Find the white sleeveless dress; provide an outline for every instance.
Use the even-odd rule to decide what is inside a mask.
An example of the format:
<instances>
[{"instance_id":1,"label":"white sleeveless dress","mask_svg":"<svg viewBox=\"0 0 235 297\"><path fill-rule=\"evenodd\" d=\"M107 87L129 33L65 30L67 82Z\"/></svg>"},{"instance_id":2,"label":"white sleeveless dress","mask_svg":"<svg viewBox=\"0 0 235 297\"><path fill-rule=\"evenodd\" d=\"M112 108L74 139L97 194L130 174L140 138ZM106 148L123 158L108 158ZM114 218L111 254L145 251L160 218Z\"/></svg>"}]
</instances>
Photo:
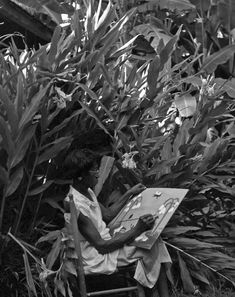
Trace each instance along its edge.
<instances>
[{"instance_id":1,"label":"white sleeveless dress","mask_svg":"<svg viewBox=\"0 0 235 297\"><path fill-rule=\"evenodd\" d=\"M120 266L124 266L137 261L137 264L134 277L138 282L144 286L151 288L154 286L157 281L162 263L171 263L171 258L163 241L159 238L153 246L151 250L146 250L138 248L134 246L125 245L124 247L113 252L102 255L84 238L82 236L81 245L81 249L85 274L95 274L99 273L104 274L111 274ZM88 188L92 201L83 195L71 186L69 192L64 201L69 201L69 194L73 195L76 208L91 220L103 239L106 240L112 239L105 222L103 221L100 207L94 192ZM64 213L65 220L68 226L70 225L70 213Z\"/></svg>"}]
</instances>

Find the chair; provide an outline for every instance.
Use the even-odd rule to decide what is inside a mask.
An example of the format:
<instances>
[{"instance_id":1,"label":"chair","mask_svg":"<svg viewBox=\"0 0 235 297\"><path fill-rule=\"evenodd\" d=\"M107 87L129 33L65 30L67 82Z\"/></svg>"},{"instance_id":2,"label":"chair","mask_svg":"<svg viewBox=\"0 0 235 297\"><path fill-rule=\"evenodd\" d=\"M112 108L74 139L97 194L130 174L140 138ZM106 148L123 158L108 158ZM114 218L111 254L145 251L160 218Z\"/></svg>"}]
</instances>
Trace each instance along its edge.
<instances>
[{"instance_id":1,"label":"chair","mask_svg":"<svg viewBox=\"0 0 235 297\"><path fill-rule=\"evenodd\" d=\"M120 268L114 273L110 275L104 275L100 274L96 275L86 275L85 277L87 290L90 292L87 292L87 296L112 296L116 295L120 296L137 297L144 297L144 291L142 287L138 284L135 281L132 277L135 269L135 265L128 265L130 266Z\"/></svg>"},{"instance_id":2,"label":"chair","mask_svg":"<svg viewBox=\"0 0 235 297\"><path fill-rule=\"evenodd\" d=\"M80 297L105 296L109 295L112 296L115 294L119 294L119 297L122 293L126 293L129 295L124 295L129 297L133 296L140 297L145 297L145 295L143 287L137 283L134 285L130 284L134 281L131 277L133 271L134 265L130 265L126 267L120 268L112 275L104 275L100 274L94 275L87 275L85 276L83 268L81 252L80 245L80 240L81 236L77 224L77 218L78 216L72 195L70 195L70 205L71 221L72 229L74 240L75 247L78 258L77 264L77 268L78 280L80 292ZM117 280L122 280L122 286L118 286L113 288L108 288L110 287L106 285L113 283L109 280L114 277ZM100 279L104 279L104 282L102 282L102 286L97 291L97 277ZM96 284L96 289L91 291L92 292L87 292L87 288L91 287L93 282Z\"/></svg>"}]
</instances>

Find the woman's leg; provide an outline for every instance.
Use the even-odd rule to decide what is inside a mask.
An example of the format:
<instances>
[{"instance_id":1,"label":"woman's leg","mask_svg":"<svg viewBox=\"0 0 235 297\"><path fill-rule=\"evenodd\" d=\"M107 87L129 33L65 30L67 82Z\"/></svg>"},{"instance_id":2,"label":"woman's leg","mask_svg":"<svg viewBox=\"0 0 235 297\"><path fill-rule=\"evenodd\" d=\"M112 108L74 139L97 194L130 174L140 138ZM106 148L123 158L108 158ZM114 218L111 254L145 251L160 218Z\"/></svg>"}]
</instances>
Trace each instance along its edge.
<instances>
[{"instance_id":1,"label":"woman's leg","mask_svg":"<svg viewBox=\"0 0 235 297\"><path fill-rule=\"evenodd\" d=\"M156 284L152 289L146 288L145 289L145 296L148 297L170 297L167 278L166 271L164 263L160 265L162 266L161 267L158 280Z\"/></svg>"}]
</instances>

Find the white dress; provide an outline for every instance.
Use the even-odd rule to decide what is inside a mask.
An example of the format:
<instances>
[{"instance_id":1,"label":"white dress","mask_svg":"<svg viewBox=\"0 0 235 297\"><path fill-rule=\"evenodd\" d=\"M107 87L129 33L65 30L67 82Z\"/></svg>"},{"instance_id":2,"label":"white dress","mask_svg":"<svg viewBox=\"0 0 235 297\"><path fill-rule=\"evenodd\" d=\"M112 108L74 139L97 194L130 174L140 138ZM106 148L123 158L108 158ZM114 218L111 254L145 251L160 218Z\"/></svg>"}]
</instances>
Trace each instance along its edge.
<instances>
[{"instance_id":1,"label":"white dress","mask_svg":"<svg viewBox=\"0 0 235 297\"><path fill-rule=\"evenodd\" d=\"M159 275L161 263L171 263L171 258L163 241L159 238L150 250L141 249L134 246L125 245L124 247L113 252L102 255L84 238L82 236L81 245L81 249L85 274L101 273L102 274L111 274L120 266L124 266L137 261L137 264L134 277L138 282L144 286L151 288L155 285ZM97 229L103 239L106 240L112 239L105 222L103 221L100 207L94 192L88 188L92 201L83 195L71 186L65 201L69 201L68 195L72 193L76 208L86 216L90 218L94 225ZM65 217L66 224L70 225L70 214L66 212Z\"/></svg>"}]
</instances>

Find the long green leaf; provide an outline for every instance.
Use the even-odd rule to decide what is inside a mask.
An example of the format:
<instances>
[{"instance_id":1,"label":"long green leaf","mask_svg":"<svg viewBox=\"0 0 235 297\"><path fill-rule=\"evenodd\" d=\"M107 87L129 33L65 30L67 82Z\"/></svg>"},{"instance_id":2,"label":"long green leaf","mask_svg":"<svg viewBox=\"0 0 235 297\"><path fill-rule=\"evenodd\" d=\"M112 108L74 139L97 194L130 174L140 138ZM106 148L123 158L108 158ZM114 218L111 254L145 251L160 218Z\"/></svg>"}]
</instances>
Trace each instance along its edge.
<instances>
[{"instance_id":1,"label":"long green leaf","mask_svg":"<svg viewBox=\"0 0 235 297\"><path fill-rule=\"evenodd\" d=\"M10 158L9 159L9 168L13 168L15 166L20 162L21 162L23 158L24 158L28 148L34 135L36 127L36 125L34 125L32 126L27 127L21 131L21 133L17 139L16 144L16 149L17 153L15 154Z\"/></svg>"},{"instance_id":2,"label":"long green leaf","mask_svg":"<svg viewBox=\"0 0 235 297\"><path fill-rule=\"evenodd\" d=\"M9 156L12 156L14 154L15 148L14 143L11 137L11 133L8 125L6 121L0 116L0 134L2 138L1 142L1 146L5 149Z\"/></svg>"},{"instance_id":3,"label":"long green leaf","mask_svg":"<svg viewBox=\"0 0 235 297\"><path fill-rule=\"evenodd\" d=\"M168 9L174 11L182 11L195 10L196 7L188 0L158 0L160 8L163 9ZM157 2L152 0L149 2Z\"/></svg>"},{"instance_id":4,"label":"long green leaf","mask_svg":"<svg viewBox=\"0 0 235 297\"><path fill-rule=\"evenodd\" d=\"M106 8L99 20L95 28L97 28L96 29L93 35L92 39L93 47L98 41L98 43L107 31L115 15L115 10L114 8L110 6L110 1Z\"/></svg>"},{"instance_id":5,"label":"long green leaf","mask_svg":"<svg viewBox=\"0 0 235 297\"><path fill-rule=\"evenodd\" d=\"M47 137L50 137L55 134L68 125L69 122L75 117L79 115L84 111L82 107L80 110L76 111L70 116L66 118L63 122L56 126L52 129L46 133L42 136L44 141Z\"/></svg>"},{"instance_id":6,"label":"long green leaf","mask_svg":"<svg viewBox=\"0 0 235 297\"><path fill-rule=\"evenodd\" d=\"M133 15L136 11L136 9L131 9L117 22L99 42L105 46L102 47L107 49L107 51L109 50L111 45L117 40L120 32L123 27Z\"/></svg>"},{"instance_id":7,"label":"long green leaf","mask_svg":"<svg viewBox=\"0 0 235 297\"><path fill-rule=\"evenodd\" d=\"M80 83L76 84L81 87L90 97L98 102L102 108L107 114L111 120L114 120L113 116L109 110L104 106L101 100L99 100L99 99L95 92L94 92L89 88L85 85Z\"/></svg>"},{"instance_id":8,"label":"long green leaf","mask_svg":"<svg viewBox=\"0 0 235 297\"><path fill-rule=\"evenodd\" d=\"M58 235L60 236L58 236L56 241L54 243L50 252L47 257L46 262L47 267L51 270L56 260L60 253L61 249L61 234Z\"/></svg>"},{"instance_id":9,"label":"long green leaf","mask_svg":"<svg viewBox=\"0 0 235 297\"><path fill-rule=\"evenodd\" d=\"M184 246L184 249L186 250L190 250L199 249L197 250L212 248L222 248L222 246L221 245L213 244L197 240L198 239L183 237L175 237L177 238L173 238L171 241L177 245L182 246Z\"/></svg>"},{"instance_id":10,"label":"long green leaf","mask_svg":"<svg viewBox=\"0 0 235 297\"><path fill-rule=\"evenodd\" d=\"M96 196L98 196L101 190L104 183L109 175L112 168L113 164L115 160L113 157L108 156L104 156L101 161L99 172L99 176L98 181L95 187L95 192Z\"/></svg>"},{"instance_id":11,"label":"long green leaf","mask_svg":"<svg viewBox=\"0 0 235 297\"><path fill-rule=\"evenodd\" d=\"M18 118L21 118L23 109L24 99L24 92L23 77L20 73L18 76L17 87L17 92L15 102L15 106L18 116Z\"/></svg>"},{"instance_id":12,"label":"long green leaf","mask_svg":"<svg viewBox=\"0 0 235 297\"><path fill-rule=\"evenodd\" d=\"M38 297L37 296L37 294L33 278L31 271L30 265L29 264L28 257L25 251L24 252L23 257L24 261L26 276L26 278L27 284L31 292L33 292L34 296Z\"/></svg>"},{"instance_id":13,"label":"long green leaf","mask_svg":"<svg viewBox=\"0 0 235 297\"><path fill-rule=\"evenodd\" d=\"M7 117L9 125L10 125L13 137L17 134L18 126L18 115L17 113L13 102L11 102L10 97L9 99L8 95L4 89L0 86L0 100L3 104L7 114Z\"/></svg>"},{"instance_id":14,"label":"long green leaf","mask_svg":"<svg viewBox=\"0 0 235 297\"><path fill-rule=\"evenodd\" d=\"M60 234L60 231L58 230L54 230L39 238L36 244L47 241L53 241L57 239Z\"/></svg>"},{"instance_id":15,"label":"long green leaf","mask_svg":"<svg viewBox=\"0 0 235 297\"><path fill-rule=\"evenodd\" d=\"M32 190L31 189L28 195L31 196L37 195L43 192L47 189L53 184L53 180L50 180L48 181L42 185Z\"/></svg>"},{"instance_id":16,"label":"long green leaf","mask_svg":"<svg viewBox=\"0 0 235 297\"><path fill-rule=\"evenodd\" d=\"M38 112L40 105L42 100L46 94L50 85L50 82L48 85L40 89L37 93L32 99L30 103L26 108L23 113L21 120L20 118L19 128L21 129L30 121L31 121L36 112Z\"/></svg>"},{"instance_id":17,"label":"long green leaf","mask_svg":"<svg viewBox=\"0 0 235 297\"><path fill-rule=\"evenodd\" d=\"M234 55L235 51L235 44L231 44L233 45L229 45L216 52L205 59L203 64L201 68L201 70L206 72L209 74L213 73L219 65L223 64L229 60Z\"/></svg>"},{"instance_id":18,"label":"long green leaf","mask_svg":"<svg viewBox=\"0 0 235 297\"><path fill-rule=\"evenodd\" d=\"M18 168L15 172L14 170L14 172L10 177L9 181L9 185L7 186L6 193L6 197L9 196L15 192L19 186L22 180L23 176L23 167Z\"/></svg>"},{"instance_id":19,"label":"long green leaf","mask_svg":"<svg viewBox=\"0 0 235 297\"><path fill-rule=\"evenodd\" d=\"M223 85L222 89L226 91L226 92L230 97L235 98L235 78L232 78L232 79L228 81Z\"/></svg>"},{"instance_id":20,"label":"long green leaf","mask_svg":"<svg viewBox=\"0 0 235 297\"><path fill-rule=\"evenodd\" d=\"M0 167L0 182L4 183L2 184L7 184L8 182L8 174L6 170L1 166Z\"/></svg>"},{"instance_id":21,"label":"long green leaf","mask_svg":"<svg viewBox=\"0 0 235 297\"><path fill-rule=\"evenodd\" d=\"M79 101L84 110L89 114L87 115L89 115L96 120L97 125L101 127L108 135L112 137L112 136L108 131L99 118L86 104L81 101Z\"/></svg>"},{"instance_id":22,"label":"long green leaf","mask_svg":"<svg viewBox=\"0 0 235 297\"><path fill-rule=\"evenodd\" d=\"M49 62L52 64L55 60L55 59L57 52L58 43L60 39L61 33L61 27L59 26L57 26L53 34L50 47L50 51L48 57Z\"/></svg>"},{"instance_id":23,"label":"long green leaf","mask_svg":"<svg viewBox=\"0 0 235 297\"><path fill-rule=\"evenodd\" d=\"M178 258L180 270L181 277L183 285L185 292L190 293L194 293L195 289L194 288L194 284L193 284L191 276L185 262L182 258L178 252Z\"/></svg>"},{"instance_id":24,"label":"long green leaf","mask_svg":"<svg viewBox=\"0 0 235 297\"><path fill-rule=\"evenodd\" d=\"M159 74L160 68L160 60L158 56L156 56L151 62L148 70L148 74L147 79L149 90L149 95L150 99L154 97L155 96L155 92L157 87L157 79Z\"/></svg>"},{"instance_id":25,"label":"long green leaf","mask_svg":"<svg viewBox=\"0 0 235 297\"><path fill-rule=\"evenodd\" d=\"M56 278L54 280L54 292L55 296L58 296L57 291L59 291L62 295L62 296L66 297L67 296L65 288L65 282L60 279Z\"/></svg>"},{"instance_id":26,"label":"long green leaf","mask_svg":"<svg viewBox=\"0 0 235 297\"><path fill-rule=\"evenodd\" d=\"M51 147L47 149L40 155L38 160L38 164L40 164L44 162L50 160L48 159L52 159L57 156L57 154L66 148L70 145L72 141L72 137L68 136L69 137L62 137L56 142L57 143L51 146Z\"/></svg>"}]
</instances>

